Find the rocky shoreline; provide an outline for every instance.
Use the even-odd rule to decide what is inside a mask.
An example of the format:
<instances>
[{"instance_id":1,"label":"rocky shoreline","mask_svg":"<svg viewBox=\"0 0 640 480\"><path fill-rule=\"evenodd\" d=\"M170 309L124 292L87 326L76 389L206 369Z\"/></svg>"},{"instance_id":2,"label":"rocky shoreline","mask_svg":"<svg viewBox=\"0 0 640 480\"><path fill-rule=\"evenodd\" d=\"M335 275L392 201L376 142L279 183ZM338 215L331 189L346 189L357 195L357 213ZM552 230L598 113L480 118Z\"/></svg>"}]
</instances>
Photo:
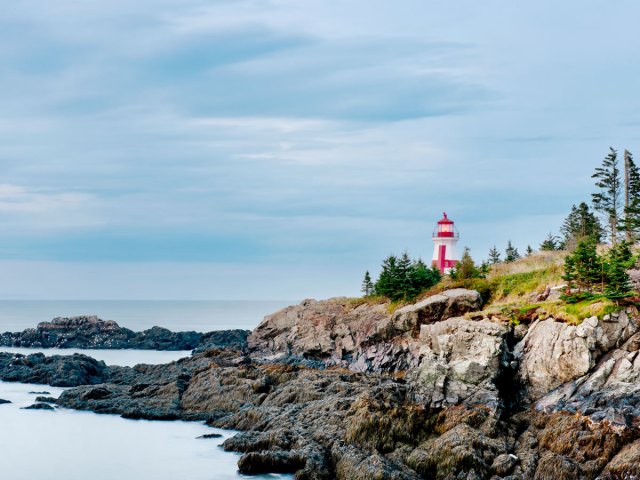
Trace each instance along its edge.
<instances>
[{"instance_id":1,"label":"rocky shoreline","mask_svg":"<svg viewBox=\"0 0 640 480\"><path fill-rule=\"evenodd\" d=\"M511 325L499 317L479 315L480 298L476 291L453 290L390 313L387 306L334 299L321 302L306 301L270 315L249 336L245 347L212 348L164 366L113 367L83 355L59 356L0 354L0 379L70 387L55 401L58 406L102 413L114 413L129 418L203 420L212 426L241 431L223 443L226 450L243 453L237 466L242 473L290 472L298 479L539 479L640 479L640 333L637 310L629 308L601 318L591 317L576 327L550 318L532 318L530 325Z\"/></svg>"},{"instance_id":2,"label":"rocky shoreline","mask_svg":"<svg viewBox=\"0 0 640 480\"><path fill-rule=\"evenodd\" d=\"M58 317L49 322L40 322L37 327L18 332L6 332L0 335L0 346L9 347L44 348L109 349L163 350L167 351L190 350L204 351L213 348L243 348L250 331L238 329L203 333L193 331L175 332L156 326L138 333L120 326L114 321L101 320L96 316L78 316L68 318Z\"/></svg>"}]
</instances>

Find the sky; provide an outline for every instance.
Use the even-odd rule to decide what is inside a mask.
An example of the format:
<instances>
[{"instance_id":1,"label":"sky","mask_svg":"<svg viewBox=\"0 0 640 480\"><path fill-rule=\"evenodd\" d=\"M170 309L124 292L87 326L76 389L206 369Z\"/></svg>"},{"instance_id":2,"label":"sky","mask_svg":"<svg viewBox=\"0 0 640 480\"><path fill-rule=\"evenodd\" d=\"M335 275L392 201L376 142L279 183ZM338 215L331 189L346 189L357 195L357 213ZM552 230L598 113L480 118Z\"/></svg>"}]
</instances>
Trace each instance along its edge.
<instances>
[{"instance_id":1,"label":"sky","mask_svg":"<svg viewBox=\"0 0 640 480\"><path fill-rule=\"evenodd\" d=\"M612 147L640 151L639 35L640 4L633 1L551 2L380 0L155 0L84 2L76 0L4 2L0 17L0 299L298 299L358 294L365 269L375 274L384 256L408 250L412 256L431 259L431 232L444 210L456 222L463 245L480 261L494 244L503 249L509 239L522 251L557 230L572 204L591 199L593 170Z\"/></svg>"}]
</instances>

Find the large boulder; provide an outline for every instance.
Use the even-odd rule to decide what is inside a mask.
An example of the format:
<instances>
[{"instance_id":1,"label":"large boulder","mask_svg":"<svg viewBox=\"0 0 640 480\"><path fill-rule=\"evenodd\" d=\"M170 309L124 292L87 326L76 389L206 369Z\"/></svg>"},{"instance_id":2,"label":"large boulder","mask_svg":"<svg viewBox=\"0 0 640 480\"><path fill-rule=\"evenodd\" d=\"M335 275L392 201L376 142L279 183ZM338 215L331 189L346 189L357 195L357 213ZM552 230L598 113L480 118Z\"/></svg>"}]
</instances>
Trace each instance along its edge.
<instances>
[{"instance_id":1,"label":"large boulder","mask_svg":"<svg viewBox=\"0 0 640 480\"><path fill-rule=\"evenodd\" d=\"M561 385L584 376L595 366L598 359L615 347L620 346L639 330L634 319L623 310L600 319L594 316L586 319L579 325L571 325L556 321L551 318L536 321L529 329L523 340L516 345L515 355L520 361L518 380L524 385L526 399L536 400Z\"/></svg>"}]
</instances>

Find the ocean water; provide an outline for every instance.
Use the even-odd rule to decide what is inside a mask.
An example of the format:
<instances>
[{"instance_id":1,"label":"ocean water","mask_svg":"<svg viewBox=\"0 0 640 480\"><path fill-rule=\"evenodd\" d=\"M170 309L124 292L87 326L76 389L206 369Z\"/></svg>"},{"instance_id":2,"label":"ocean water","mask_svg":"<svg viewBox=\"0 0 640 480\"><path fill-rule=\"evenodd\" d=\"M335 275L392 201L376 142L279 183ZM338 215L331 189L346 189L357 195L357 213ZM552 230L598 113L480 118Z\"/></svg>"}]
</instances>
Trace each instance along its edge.
<instances>
[{"instance_id":1,"label":"ocean water","mask_svg":"<svg viewBox=\"0 0 640 480\"><path fill-rule=\"evenodd\" d=\"M165 351L143 350L116 350L94 349L80 349L38 348L8 347L0 346L0 352L18 353L26 355L34 353L43 353L48 356L55 355L72 355L75 353L80 353L103 361L108 365L131 366L142 363L149 364L158 364L169 363L178 359L190 356L191 351Z\"/></svg>"},{"instance_id":2,"label":"ocean water","mask_svg":"<svg viewBox=\"0 0 640 480\"><path fill-rule=\"evenodd\" d=\"M36 397L30 391L48 391L56 398L64 389L49 386L0 382L0 397L14 403L0 405L0 469L3 478L15 480L103 480L124 479L149 480L172 480L186 478L193 480L223 480L243 478L237 471L238 455L223 451L219 445L235 432L212 429L200 423L130 420L111 415L103 415L58 408L55 412L20 409L33 403ZM19 331L58 316L95 314L104 319L115 320L122 326L140 331L156 325L175 330L207 331L234 328L252 329L267 315L291 303L284 301L246 301L242 302L210 301L7 301L0 301L0 331ZM190 352L174 352L121 350L33 349L0 347L0 351L18 352L26 354L41 351L47 355L82 353L115 365L155 364L169 362L190 354ZM195 439L200 435L213 432L222 433L222 439ZM261 479L286 479L291 475L268 475L249 477Z\"/></svg>"},{"instance_id":3,"label":"ocean water","mask_svg":"<svg viewBox=\"0 0 640 480\"><path fill-rule=\"evenodd\" d=\"M54 411L26 410L21 408L32 404L37 395L28 392L46 390L56 398L64 389L39 385L0 382L0 397L13 403L0 405L0 469L3 478L15 480L104 480L125 479L148 480L236 480L244 477L238 473L236 465L239 455L223 451L219 445L234 432L210 428L198 422L129 420L112 415L103 415L58 408ZM213 439L197 439L201 434L220 433L224 437ZM291 478L284 475L265 475L250 478L269 479Z\"/></svg>"},{"instance_id":4,"label":"ocean water","mask_svg":"<svg viewBox=\"0 0 640 480\"><path fill-rule=\"evenodd\" d=\"M114 320L120 325L136 331L158 326L177 331L207 331L238 328L250 330L259 324L263 317L295 302L295 301L163 301L108 301L64 300L54 301L0 300L0 332L19 331L36 326L39 322L48 321L55 317L66 317L80 315L96 315L105 320Z\"/></svg>"}]
</instances>

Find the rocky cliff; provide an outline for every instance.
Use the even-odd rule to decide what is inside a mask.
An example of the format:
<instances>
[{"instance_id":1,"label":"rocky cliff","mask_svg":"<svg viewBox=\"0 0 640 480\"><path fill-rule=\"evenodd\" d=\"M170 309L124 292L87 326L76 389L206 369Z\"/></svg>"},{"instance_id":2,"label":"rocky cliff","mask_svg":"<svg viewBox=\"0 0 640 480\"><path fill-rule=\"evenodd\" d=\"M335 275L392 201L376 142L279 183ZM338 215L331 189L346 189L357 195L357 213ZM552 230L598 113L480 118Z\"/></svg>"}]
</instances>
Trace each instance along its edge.
<instances>
[{"instance_id":1,"label":"rocky cliff","mask_svg":"<svg viewBox=\"0 0 640 480\"><path fill-rule=\"evenodd\" d=\"M615 314L585 319L580 325L570 325L542 314L530 314L531 324L516 326L477 311L481 302L476 291L453 290L390 313L388 305L359 304L342 298L319 302L308 300L268 316L248 337L248 350L212 349L166 366L108 367L85 357L0 356L0 378L23 381L65 382L78 386L65 391L57 401L59 406L120 414L132 418L205 420L211 425L241 431L223 444L225 449L243 453L238 464L242 473L291 472L298 479L577 479L640 479L640 334L636 309L621 310Z\"/></svg>"}]
</instances>

